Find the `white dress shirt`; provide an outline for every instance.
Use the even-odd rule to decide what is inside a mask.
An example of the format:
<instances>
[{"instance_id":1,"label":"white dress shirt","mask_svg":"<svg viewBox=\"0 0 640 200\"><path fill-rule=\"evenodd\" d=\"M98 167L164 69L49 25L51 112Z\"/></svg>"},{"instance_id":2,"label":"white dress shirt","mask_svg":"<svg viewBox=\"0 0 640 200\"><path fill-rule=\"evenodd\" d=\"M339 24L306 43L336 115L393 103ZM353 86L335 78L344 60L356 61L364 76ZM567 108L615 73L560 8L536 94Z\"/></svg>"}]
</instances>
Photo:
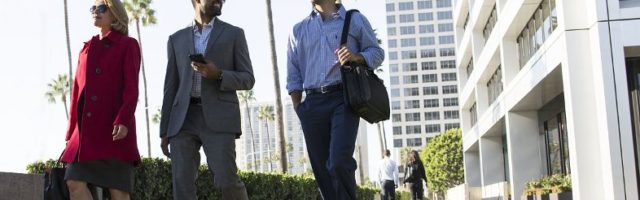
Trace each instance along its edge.
<instances>
[{"instance_id":1,"label":"white dress shirt","mask_svg":"<svg viewBox=\"0 0 640 200\"><path fill-rule=\"evenodd\" d=\"M213 25L216 18L214 18L207 24L203 24L202 31L196 24L196 22L193 23L193 35L194 47L195 53L204 55L206 51L207 44L211 33L213 29ZM193 83L191 93L191 97L200 97L201 95L202 74L198 72L194 72L193 79Z\"/></svg>"},{"instance_id":2,"label":"white dress shirt","mask_svg":"<svg viewBox=\"0 0 640 200\"><path fill-rule=\"evenodd\" d=\"M394 161L387 157L385 157L385 158L381 160L380 167L378 171L378 174L379 180L382 184L385 180L393 180L396 185L399 185L399 181L398 170L396 163Z\"/></svg>"}]
</instances>

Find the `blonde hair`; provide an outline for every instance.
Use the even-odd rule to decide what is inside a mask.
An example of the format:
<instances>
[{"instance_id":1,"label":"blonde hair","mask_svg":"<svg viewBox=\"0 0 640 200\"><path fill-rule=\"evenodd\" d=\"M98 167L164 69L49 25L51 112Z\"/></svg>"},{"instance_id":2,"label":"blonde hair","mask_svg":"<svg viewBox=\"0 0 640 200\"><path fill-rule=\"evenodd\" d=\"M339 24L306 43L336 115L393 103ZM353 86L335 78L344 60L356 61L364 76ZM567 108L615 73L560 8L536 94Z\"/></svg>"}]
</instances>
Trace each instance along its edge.
<instances>
[{"instance_id":1,"label":"blonde hair","mask_svg":"<svg viewBox=\"0 0 640 200\"><path fill-rule=\"evenodd\" d=\"M104 0L104 3L109 7L109 11L112 15L115 20L111 25L111 28L125 35L128 35L128 26L129 20L128 15L123 4L120 0Z\"/></svg>"}]
</instances>

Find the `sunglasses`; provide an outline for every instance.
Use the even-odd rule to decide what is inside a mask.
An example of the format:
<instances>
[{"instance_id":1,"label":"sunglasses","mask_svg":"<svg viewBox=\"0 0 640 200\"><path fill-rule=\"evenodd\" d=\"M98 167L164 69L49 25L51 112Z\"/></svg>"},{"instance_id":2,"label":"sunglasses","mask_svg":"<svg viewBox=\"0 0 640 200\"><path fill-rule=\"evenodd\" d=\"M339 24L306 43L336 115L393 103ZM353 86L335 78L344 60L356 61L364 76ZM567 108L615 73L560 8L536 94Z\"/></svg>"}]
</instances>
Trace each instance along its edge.
<instances>
[{"instance_id":1,"label":"sunglasses","mask_svg":"<svg viewBox=\"0 0 640 200\"><path fill-rule=\"evenodd\" d=\"M108 7L107 5L103 4L99 5L96 6L96 5L90 7L90 12L93 13L103 13L107 11Z\"/></svg>"}]
</instances>

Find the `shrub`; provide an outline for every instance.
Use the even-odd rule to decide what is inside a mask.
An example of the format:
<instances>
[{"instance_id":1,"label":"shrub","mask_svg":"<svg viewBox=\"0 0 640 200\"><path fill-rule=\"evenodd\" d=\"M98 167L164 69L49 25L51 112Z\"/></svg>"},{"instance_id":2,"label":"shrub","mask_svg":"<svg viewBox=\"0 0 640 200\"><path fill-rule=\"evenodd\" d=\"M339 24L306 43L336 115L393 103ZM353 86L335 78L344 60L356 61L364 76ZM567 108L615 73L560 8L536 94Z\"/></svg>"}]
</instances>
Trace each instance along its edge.
<instances>
[{"instance_id":1,"label":"shrub","mask_svg":"<svg viewBox=\"0 0 640 200\"><path fill-rule=\"evenodd\" d=\"M252 200L291 199L303 199L308 200L321 199L319 191L313 178L293 175L244 172L239 172L239 175L245 184L249 195ZM143 158L141 163L136 169L135 175L134 192L131 194L133 199L172 199L171 165L169 161L157 158ZM199 175L196 184L199 199L210 199L215 200L220 199L221 195L215 188L213 184L213 176L206 165L199 166ZM49 160L45 162L39 161L26 166L29 174L42 174L47 167L52 167L57 163L53 160ZM367 187L357 187L357 196L359 200L367 200L372 199L379 193L378 189Z\"/></svg>"},{"instance_id":2,"label":"shrub","mask_svg":"<svg viewBox=\"0 0 640 200\"><path fill-rule=\"evenodd\" d=\"M540 179L530 181L525 184L525 189L523 192L523 196L542 195L552 193L560 193L570 191L572 190L571 179L570 175L560 175L556 174L551 176L546 176Z\"/></svg>"},{"instance_id":3,"label":"shrub","mask_svg":"<svg viewBox=\"0 0 640 200\"><path fill-rule=\"evenodd\" d=\"M462 150L462 146L461 129L450 129L432 139L423 150L421 154L426 170L427 182L428 188L432 191L443 195L446 191L448 189L457 185L464 183L463 155Z\"/></svg>"}]
</instances>

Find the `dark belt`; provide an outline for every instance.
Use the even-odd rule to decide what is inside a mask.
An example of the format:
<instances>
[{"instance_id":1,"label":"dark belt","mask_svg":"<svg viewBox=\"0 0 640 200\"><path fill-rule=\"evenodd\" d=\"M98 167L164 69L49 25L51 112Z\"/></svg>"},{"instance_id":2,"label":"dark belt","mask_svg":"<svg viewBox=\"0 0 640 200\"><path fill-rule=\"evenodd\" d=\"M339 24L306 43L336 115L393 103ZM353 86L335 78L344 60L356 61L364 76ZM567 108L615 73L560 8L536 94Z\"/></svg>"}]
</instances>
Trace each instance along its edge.
<instances>
[{"instance_id":1,"label":"dark belt","mask_svg":"<svg viewBox=\"0 0 640 200\"><path fill-rule=\"evenodd\" d=\"M201 98L199 97L191 97L190 100L190 104L199 105L202 103Z\"/></svg>"},{"instance_id":2,"label":"dark belt","mask_svg":"<svg viewBox=\"0 0 640 200\"><path fill-rule=\"evenodd\" d=\"M305 91L307 95L314 94L323 94L332 92L337 91L341 91L343 88L342 83L338 83L338 84L324 86L317 88L305 89Z\"/></svg>"}]
</instances>

